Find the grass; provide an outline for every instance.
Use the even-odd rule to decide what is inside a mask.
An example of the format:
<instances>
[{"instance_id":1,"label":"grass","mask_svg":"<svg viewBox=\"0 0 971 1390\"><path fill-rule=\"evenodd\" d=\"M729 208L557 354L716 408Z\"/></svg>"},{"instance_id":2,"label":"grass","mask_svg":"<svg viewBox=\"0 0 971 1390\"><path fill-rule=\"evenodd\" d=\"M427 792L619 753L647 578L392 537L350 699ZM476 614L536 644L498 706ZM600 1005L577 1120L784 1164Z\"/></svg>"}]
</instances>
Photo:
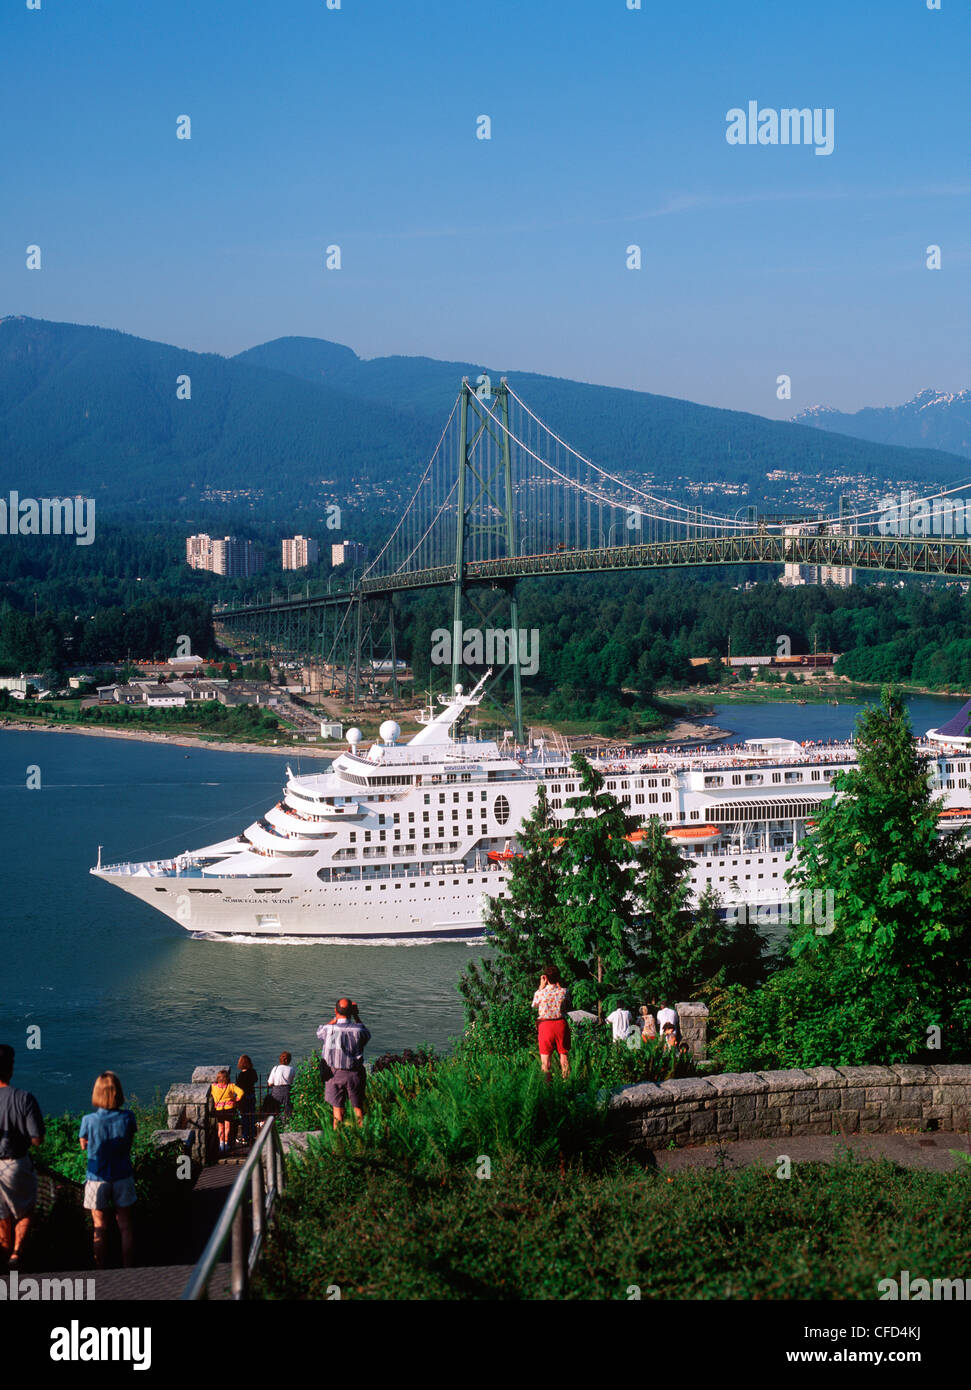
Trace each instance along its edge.
<instances>
[{"instance_id":1,"label":"grass","mask_svg":"<svg viewBox=\"0 0 971 1390\"><path fill-rule=\"evenodd\" d=\"M962 1277L966 1264L965 1218L971 1191L971 1173L941 1174L903 1170L886 1161L795 1165L790 1180L777 1179L774 1168L747 1167L738 1171L688 1170L672 1176L620 1162L596 1175L575 1166L513 1161L493 1165L491 1178L477 1177L475 1165L456 1166L438 1178L402 1168L381 1158L340 1155L294 1163L278 1230L257 1283L257 1296L269 1299L326 1299L337 1284L344 1299L501 1300L628 1300L637 1289L643 1299L875 1299L878 1281L908 1269L913 1277Z\"/></svg>"}]
</instances>

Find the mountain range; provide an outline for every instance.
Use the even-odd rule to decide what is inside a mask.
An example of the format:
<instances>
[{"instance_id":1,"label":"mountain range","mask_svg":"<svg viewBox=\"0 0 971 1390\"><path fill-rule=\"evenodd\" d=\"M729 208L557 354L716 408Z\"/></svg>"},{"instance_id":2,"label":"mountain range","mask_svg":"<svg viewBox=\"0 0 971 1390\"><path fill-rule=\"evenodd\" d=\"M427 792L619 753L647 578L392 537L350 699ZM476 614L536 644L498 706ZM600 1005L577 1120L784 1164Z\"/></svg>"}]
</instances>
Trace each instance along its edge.
<instances>
[{"instance_id":1,"label":"mountain range","mask_svg":"<svg viewBox=\"0 0 971 1390\"><path fill-rule=\"evenodd\" d=\"M795 423L859 438L878 443L917 448L933 448L971 457L971 389L949 394L928 388L918 392L911 400L899 406L868 408L849 414L821 406L814 406L792 417Z\"/></svg>"},{"instance_id":2,"label":"mountain range","mask_svg":"<svg viewBox=\"0 0 971 1390\"><path fill-rule=\"evenodd\" d=\"M346 346L320 339L287 337L264 343L232 357L196 353L111 330L14 316L0 319L0 427L3 441L0 492L15 488L24 496L92 495L102 510L185 518L194 522L229 516L226 501L262 519L309 525L329 499L387 514L399 507L403 490L415 483L435 447L463 376L504 374L488 364L393 356L364 360ZM774 495L766 475L781 469L804 476L865 477L880 482L927 477L936 487L962 480L968 464L953 454L830 433L821 440L820 417L789 423L651 394L507 370L511 385L563 439L606 468L652 479L657 486L684 486L685 479L735 490L724 506L730 511L746 496L763 503ZM191 398L178 399L177 381L188 377Z\"/></svg>"}]
</instances>

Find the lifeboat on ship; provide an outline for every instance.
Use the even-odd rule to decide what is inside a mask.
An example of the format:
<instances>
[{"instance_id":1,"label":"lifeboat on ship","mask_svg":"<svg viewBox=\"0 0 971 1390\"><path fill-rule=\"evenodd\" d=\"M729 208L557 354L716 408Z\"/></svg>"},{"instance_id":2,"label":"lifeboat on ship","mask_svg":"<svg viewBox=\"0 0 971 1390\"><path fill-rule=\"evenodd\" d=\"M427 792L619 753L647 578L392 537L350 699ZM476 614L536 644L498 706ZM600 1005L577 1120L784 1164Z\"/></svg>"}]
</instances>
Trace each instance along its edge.
<instances>
[{"instance_id":1,"label":"lifeboat on ship","mask_svg":"<svg viewBox=\"0 0 971 1390\"><path fill-rule=\"evenodd\" d=\"M676 842L692 843L697 842L705 842L721 837L722 831L718 826L707 824L694 827L676 827L669 829L666 833L666 837Z\"/></svg>"},{"instance_id":2,"label":"lifeboat on ship","mask_svg":"<svg viewBox=\"0 0 971 1390\"><path fill-rule=\"evenodd\" d=\"M524 857L522 853L514 852L511 850L510 841L507 840L503 851L487 851L487 861L494 863L504 863Z\"/></svg>"}]
</instances>

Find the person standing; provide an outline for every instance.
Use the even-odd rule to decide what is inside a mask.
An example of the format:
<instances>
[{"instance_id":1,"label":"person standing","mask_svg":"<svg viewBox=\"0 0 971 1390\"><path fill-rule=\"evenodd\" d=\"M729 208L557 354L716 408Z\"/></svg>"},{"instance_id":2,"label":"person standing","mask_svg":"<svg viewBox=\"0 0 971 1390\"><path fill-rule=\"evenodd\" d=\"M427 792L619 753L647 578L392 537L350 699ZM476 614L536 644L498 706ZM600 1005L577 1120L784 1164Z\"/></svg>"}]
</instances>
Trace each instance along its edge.
<instances>
[{"instance_id":1,"label":"person standing","mask_svg":"<svg viewBox=\"0 0 971 1390\"><path fill-rule=\"evenodd\" d=\"M38 1102L32 1094L11 1085L15 1056L14 1047L0 1043L0 1259L5 1259L11 1268L19 1267L23 1245L29 1232L37 1196L37 1178L30 1155L30 1148L42 1144L45 1133L43 1118Z\"/></svg>"},{"instance_id":2,"label":"person standing","mask_svg":"<svg viewBox=\"0 0 971 1390\"><path fill-rule=\"evenodd\" d=\"M539 986L533 997L532 1006L538 1010L538 1046L542 1071L549 1078L552 1052L555 1046L559 1056L562 1077L566 1078L569 1073L570 1028L566 1013L567 992L557 968L549 965L540 978Z\"/></svg>"},{"instance_id":3,"label":"person standing","mask_svg":"<svg viewBox=\"0 0 971 1390\"><path fill-rule=\"evenodd\" d=\"M295 1076L295 1069L291 1064L291 1054L285 1050L280 1055L278 1064L272 1068L267 1078L268 1093L263 1112L269 1115L278 1113L286 1117L292 1112L290 1093Z\"/></svg>"},{"instance_id":4,"label":"person standing","mask_svg":"<svg viewBox=\"0 0 971 1390\"><path fill-rule=\"evenodd\" d=\"M656 1015L648 1005L641 1005L639 1012L639 1022L642 1040L646 1042L656 1040L658 1033Z\"/></svg>"},{"instance_id":5,"label":"person standing","mask_svg":"<svg viewBox=\"0 0 971 1390\"><path fill-rule=\"evenodd\" d=\"M363 1053L371 1035L360 1019L356 1004L345 997L336 1002L334 1019L317 1027L317 1037L322 1041L321 1058L331 1074L325 1083L325 1101L332 1106L334 1130L343 1122L346 1102L349 1098L358 1125L363 1125L366 1078Z\"/></svg>"},{"instance_id":6,"label":"person standing","mask_svg":"<svg viewBox=\"0 0 971 1390\"><path fill-rule=\"evenodd\" d=\"M237 1105L243 1094L241 1088L231 1083L229 1070L222 1069L218 1071L216 1081L212 1083L211 1089L216 1115L220 1155L229 1154L231 1135L237 1113Z\"/></svg>"},{"instance_id":7,"label":"person standing","mask_svg":"<svg viewBox=\"0 0 971 1390\"><path fill-rule=\"evenodd\" d=\"M680 1030L679 1017L676 1011L665 996L657 1015L657 1024L660 1031L663 1032L666 1024L670 1023L674 1028L680 1040Z\"/></svg>"},{"instance_id":8,"label":"person standing","mask_svg":"<svg viewBox=\"0 0 971 1390\"><path fill-rule=\"evenodd\" d=\"M251 1145L255 1137L255 1094L258 1078L256 1071L249 1056L244 1054L238 1058L236 1084L242 1093L238 1108L241 1131L241 1141L243 1145Z\"/></svg>"},{"instance_id":9,"label":"person standing","mask_svg":"<svg viewBox=\"0 0 971 1390\"><path fill-rule=\"evenodd\" d=\"M87 1153L87 1169L83 1203L85 1209L91 1211L93 1222L93 1249L96 1269L103 1269L105 1262L105 1236L113 1212L120 1231L123 1266L130 1269L134 1258L134 1234L131 1212L136 1196L131 1157L131 1148L137 1125L133 1113L124 1107L124 1096L120 1080L113 1072L107 1071L98 1076L94 1085L91 1103L96 1109L82 1118L79 1134L80 1148Z\"/></svg>"},{"instance_id":10,"label":"person standing","mask_svg":"<svg viewBox=\"0 0 971 1390\"><path fill-rule=\"evenodd\" d=\"M633 1030L633 1023L631 1013L625 1008L619 1006L606 1016L607 1023L611 1025L613 1042L624 1041Z\"/></svg>"}]
</instances>

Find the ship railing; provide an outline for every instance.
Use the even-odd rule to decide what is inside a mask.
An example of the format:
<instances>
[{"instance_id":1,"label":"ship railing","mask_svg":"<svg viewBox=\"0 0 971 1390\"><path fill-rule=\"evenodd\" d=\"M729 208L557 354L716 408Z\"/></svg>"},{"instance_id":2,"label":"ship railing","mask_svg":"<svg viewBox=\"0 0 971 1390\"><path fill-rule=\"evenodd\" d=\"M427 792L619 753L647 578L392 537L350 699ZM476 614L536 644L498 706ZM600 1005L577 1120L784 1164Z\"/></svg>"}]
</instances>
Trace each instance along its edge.
<instances>
[{"instance_id":1,"label":"ship railing","mask_svg":"<svg viewBox=\"0 0 971 1390\"><path fill-rule=\"evenodd\" d=\"M205 876L202 868L196 865L180 865L175 861L153 861L137 863L121 863L113 865L101 865L101 871L121 876L172 877L183 878L201 878Z\"/></svg>"}]
</instances>

